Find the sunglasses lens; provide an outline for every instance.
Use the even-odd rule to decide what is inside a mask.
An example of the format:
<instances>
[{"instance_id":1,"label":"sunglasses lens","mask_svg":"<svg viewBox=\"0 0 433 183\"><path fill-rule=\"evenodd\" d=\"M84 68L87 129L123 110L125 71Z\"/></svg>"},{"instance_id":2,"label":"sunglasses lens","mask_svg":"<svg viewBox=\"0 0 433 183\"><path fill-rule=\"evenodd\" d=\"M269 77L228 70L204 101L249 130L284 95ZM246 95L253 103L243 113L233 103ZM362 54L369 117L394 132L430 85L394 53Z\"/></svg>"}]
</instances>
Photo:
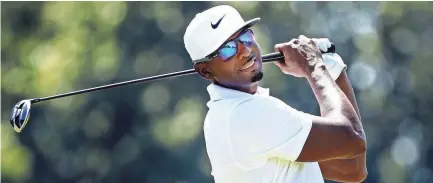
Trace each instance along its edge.
<instances>
[{"instance_id":1,"label":"sunglasses lens","mask_svg":"<svg viewBox=\"0 0 433 183\"><path fill-rule=\"evenodd\" d=\"M227 60L236 54L237 50L237 44L233 41L228 42L219 52L219 56L224 60Z\"/></svg>"},{"instance_id":2,"label":"sunglasses lens","mask_svg":"<svg viewBox=\"0 0 433 183\"><path fill-rule=\"evenodd\" d=\"M251 46L254 40L254 35L252 31L253 30L249 30L247 31L239 37L239 39L243 44L247 46Z\"/></svg>"}]
</instances>

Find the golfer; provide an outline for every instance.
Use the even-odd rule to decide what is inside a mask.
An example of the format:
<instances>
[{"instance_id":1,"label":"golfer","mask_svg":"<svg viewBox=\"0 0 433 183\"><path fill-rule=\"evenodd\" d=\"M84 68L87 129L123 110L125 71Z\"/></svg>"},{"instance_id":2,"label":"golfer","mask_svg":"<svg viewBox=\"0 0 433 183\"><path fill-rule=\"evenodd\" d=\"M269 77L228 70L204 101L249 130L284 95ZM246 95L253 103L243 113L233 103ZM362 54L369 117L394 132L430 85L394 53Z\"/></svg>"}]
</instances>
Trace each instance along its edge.
<instances>
[{"instance_id":1,"label":"golfer","mask_svg":"<svg viewBox=\"0 0 433 183\"><path fill-rule=\"evenodd\" d=\"M366 177L366 140L352 88L345 70L345 65L337 54L321 54L320 50L325 50L331 45L328 39L310 39L302 35L288 42L275 45L275 50L283 53L285 62L275 63L285 74L306 79L315 95L320 107L321 116L316 116L298 111L279 99L270 95L269 89L260 87L259 82L263 77L260 45L256 42L252 26L261 19L257 18L245 22L237 10L229 6L224 5L214 7L197 14L187 27L184 37L184 43L197 72L212 83L207 87L211 100L207 103L209 109L204 122L204 131L207 151L212 167L211 173L216 183L323 183L324 179L342 182L362 182Z\"/></svg>"}]
</instances>

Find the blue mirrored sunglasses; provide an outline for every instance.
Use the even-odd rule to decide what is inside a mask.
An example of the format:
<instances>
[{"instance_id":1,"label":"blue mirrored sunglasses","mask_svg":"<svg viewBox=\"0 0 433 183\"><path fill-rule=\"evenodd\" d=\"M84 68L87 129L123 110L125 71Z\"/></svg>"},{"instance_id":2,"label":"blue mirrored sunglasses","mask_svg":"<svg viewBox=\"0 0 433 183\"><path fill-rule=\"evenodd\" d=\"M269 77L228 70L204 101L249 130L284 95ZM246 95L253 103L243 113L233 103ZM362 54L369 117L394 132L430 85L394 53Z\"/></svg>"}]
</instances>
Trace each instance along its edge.
<instances>
[{"instance_id":1,"label":"blue mirrored sunglasses","mask_svg":"<svg viewBox=\"0 0 433 183\"><path fill-rule=\"evenodd\" d=\"M214 53L202 59L195 61L195 63L209 61L218 56L223 60L226 61L228 60L235 55L238 51L238 45L237 43L238 41L244 45L248 47L249 47L254 43L255 39L253 31L250 29L246 29L246 30L242 32L239 36L233 39L229 40L221 47Z\"/></svg>"}]
</instances>

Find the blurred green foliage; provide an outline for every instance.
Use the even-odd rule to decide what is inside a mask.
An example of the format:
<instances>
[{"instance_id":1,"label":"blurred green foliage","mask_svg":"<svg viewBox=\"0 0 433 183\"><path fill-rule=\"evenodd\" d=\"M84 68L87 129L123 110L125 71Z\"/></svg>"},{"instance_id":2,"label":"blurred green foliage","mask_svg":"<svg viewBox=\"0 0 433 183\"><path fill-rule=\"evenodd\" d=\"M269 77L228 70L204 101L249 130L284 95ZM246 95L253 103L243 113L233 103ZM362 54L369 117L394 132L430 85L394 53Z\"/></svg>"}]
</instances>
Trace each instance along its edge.
<instances>
[{"instance_id":1,"label":"blurred green foliage","mask_svg":"<svg viewBox=\"0 0 433 183\"><path fill-rule=\"evenodd\" d=\"M197 76L187 76L86 94L51 101L33 106L31 121L22 134L15 134L8 121L12 106L21 99L46 96L84 88L191 68L191 62L183 44L183 34L186 27L195 14L215 5L230 4L239 10L245 19L261 17L262 21L253 28L264 53L272 52L274 44L287 41L302 34L311 37L328 37L336 44L338 52L349 66L348 72L355 90L368 140L368 162L369 176L365 182L402 183L410 182L425 183L433 181L433 146L432 142L433 118L433 61L433 3L429 2L1 2L1 163L1 178L3 182L80 182L163 182L212 182L202 131L202 124L207 108L205 104L209 98L206 89L208 82ZM271 88L271 93L298 109L315 114L319 114L317 102L305 81L283 75L274 65L265 65L262 86Z\"/></svg>"}]
</instances>

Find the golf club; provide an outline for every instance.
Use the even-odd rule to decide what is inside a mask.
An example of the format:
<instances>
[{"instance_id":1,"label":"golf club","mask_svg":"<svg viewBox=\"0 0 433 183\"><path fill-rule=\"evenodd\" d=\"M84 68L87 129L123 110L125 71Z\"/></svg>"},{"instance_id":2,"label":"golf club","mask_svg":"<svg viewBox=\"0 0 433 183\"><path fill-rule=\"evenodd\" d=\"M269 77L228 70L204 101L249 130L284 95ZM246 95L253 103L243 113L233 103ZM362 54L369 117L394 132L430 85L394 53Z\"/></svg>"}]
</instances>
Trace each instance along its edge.
<instances>
[{"instance_id":1,"label":"golf club","mask_svg":"<svg viewBox=\"0 0 433 183\"><path fill-rule=\"evenodd\" d=\"M186 70L170 73L159 75L143 78L110 84L91 88L70 92L51 96L40 98L29 99L23 100L17 103L13 108L11 113L10 122L16 132L19 133L22 131L27 124L30 117L31 104L33 104L44 101L59 98L91 92L95 91L123 86L143 82L153 81L157 80L174 77L193 74L197 72L193 69ZM268 63L278 61L283 61L284 57L282 53L278 52L262 55L262 63ZM329 49L325 52L321 53L335 53L335 47L333 43Z\"/></svg>"}]
</instances>

